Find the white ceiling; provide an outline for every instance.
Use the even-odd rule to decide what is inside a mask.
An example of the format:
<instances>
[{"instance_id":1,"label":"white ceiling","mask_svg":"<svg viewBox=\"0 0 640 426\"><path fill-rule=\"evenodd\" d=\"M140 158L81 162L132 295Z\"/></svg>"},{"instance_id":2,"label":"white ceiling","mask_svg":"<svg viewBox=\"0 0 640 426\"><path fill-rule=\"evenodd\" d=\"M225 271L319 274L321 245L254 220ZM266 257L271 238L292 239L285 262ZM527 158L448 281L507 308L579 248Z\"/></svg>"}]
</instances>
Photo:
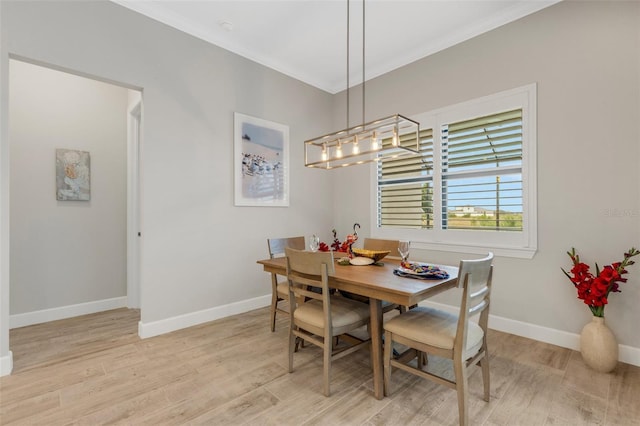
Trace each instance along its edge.
<instances>
[{"instance_id":1,"label":"white ceiling","mask_svg":"<svg viewBox=\"0 0 640 426\"><path fill-rule=\"evenodd\" d=\"M347 0L111 0L121 5L328 92L333 93L346 89L347 59ZM368 80L539 10L560 0L368 0L366 4L365 73ZM362 83L362 0L352 0L350 8L350 85Z\"/></svg>"}]
</instances>

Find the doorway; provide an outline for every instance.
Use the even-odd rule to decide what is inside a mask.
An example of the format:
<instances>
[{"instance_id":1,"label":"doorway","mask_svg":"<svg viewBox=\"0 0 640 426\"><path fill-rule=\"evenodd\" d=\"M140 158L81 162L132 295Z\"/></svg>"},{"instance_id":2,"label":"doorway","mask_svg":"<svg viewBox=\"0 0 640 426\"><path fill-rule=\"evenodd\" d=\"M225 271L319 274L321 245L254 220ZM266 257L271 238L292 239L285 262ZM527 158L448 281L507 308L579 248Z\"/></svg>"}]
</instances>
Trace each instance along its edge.
<instances>
[{"instance_id":1,"label":"doorway","mask_svg":"<svg viewBox=\"0 0 640 426\"><path fill-rule=\"evenodd\" d=\"M140 308L139 271L139 174L142 104L141 90L108 83L102 80L10 58L9 77L10 214L10 329L123 307ZM80 168L73 162L80 156L86 159L83 165L88 185L87 195L82 199L60 197L60 189L77 183Z\"/></svg>"},{"instance_id":2,"label":"doorway","mask_svg":"<svg viewBox=\"0 0 640 426\"><path fill-rule=\"evenodd\" d=\"M139 267L141 231L140 224L140 176L139 172L142 108L142 92L134 90L129 90L129 113L127 117L127 125L128 129L127 138L127 255L127 306L131 309L140 309L140 280Z\"/></svg>"}]
</instances>

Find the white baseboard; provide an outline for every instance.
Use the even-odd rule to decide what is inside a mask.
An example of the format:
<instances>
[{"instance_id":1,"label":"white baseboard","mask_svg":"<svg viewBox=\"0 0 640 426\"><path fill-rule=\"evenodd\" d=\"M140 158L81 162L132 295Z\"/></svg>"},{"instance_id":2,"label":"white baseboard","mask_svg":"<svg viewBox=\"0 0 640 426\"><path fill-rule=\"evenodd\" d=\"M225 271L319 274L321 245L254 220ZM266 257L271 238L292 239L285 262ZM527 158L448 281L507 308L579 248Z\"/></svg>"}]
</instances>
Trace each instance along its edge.
<instances>
[{"instance_id":1,"label":"white baseboard","mask_svg":"<svg viewBox=\"0 0 640 426\"><path fill-rule=\"evenodd\" d=\"M264 295L259 297L152 322L145 323L139 322L138 333L141 338L147 338L167 333L211 321L261 308L267 306L271 303L271 295ZM501 317L490 314L489 323L490 328L501 331L575 350L579 350L579 334L572 333ZM10 316L10 328L14 328L108 310L126 307L127 297L110 299ZM619 361L640 367L640 348L623 345L619 345ZM5 375L10 373L12 369L12 356L10 351L8 356L0 357L0 375ZM454 313L458 311L454 306L427 301L422 301L420 305L429 306Z\"/></svg>"},{"instance_id":2,"label":"white baseboard","mask_svg":"<svg viewBox=\"0 0 640 426\"><path fill-rule=\"evenodd\" d=\"M127 306L127 297L125 296L71 305L20 314L10 315L9 320L10 329L17 328L47 322L83 315L115 309L122 308Z\"/></svg>"},{"instance_id":3,"label":"white baseboard","mask_svg":"<svg viewBox=\"0 0 640 426\"><path fill-rule=\"evenodd\" d=\"M532 324L493 315L489 314L489 328L543 342L578 351L580 350L580 338L579 334L572 333ZM625 345L619 345L619 361L636 366L640 366L640 348L633 347ZM460 310L454 306L427 301L422 301L420 305L428 306L452 313L456 313Z\"/></svg>"},{"instance_id":4,"label":"white baseboard","mask_svg":"<svg viewBox=\"0 0 640 426\"><path fill-rule=\"evenodd\" d=\"M229 304L177 316L161 320L144 323L140 320L138 330L139 338L147 338L208 322L271 305L271 295L266 295Z\"/></svg>"},{"instance_id":5,"label":"white baseboard","mask_svg":"<svg viewBox=\"0 0 640 426\"><path fill-rule=\"evenodd\" d=\"M12 351L9 351L7 356L0 357L0 377L3 376L11 374L13 367L13 362Z\"/></svg>"}]
</instances>

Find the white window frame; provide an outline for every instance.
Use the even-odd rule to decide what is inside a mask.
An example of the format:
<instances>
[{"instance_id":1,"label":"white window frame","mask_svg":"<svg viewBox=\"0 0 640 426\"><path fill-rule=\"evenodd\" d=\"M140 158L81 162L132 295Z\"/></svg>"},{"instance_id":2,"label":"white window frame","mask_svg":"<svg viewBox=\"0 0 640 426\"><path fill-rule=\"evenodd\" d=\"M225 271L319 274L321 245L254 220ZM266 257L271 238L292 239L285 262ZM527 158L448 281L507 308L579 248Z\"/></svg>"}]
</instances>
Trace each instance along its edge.
<instances>
[{"instance_id":1,"label":"white window frame","mask_svg":"<svg viewBox=\"0 0 640 426\"><path fill-rule=\"evenodd\" d=\"M482 254L490 250L499 256L522 258L532 258L537 250L537 158L536 154L537 136L537 85L534 83L521 87L420 114L410 118L419 122L421 129L434 128L434 162L441 165L441 125L513 109L522 108L522 140L523 160L522 164L523 228L522 232L486 231L441 229L441 175L435 172L433 177L434 199L434 219L435 225L433 229L414 229L395 227L378 227L377 215L378 209L378 175L376 162L371 167L371 209L372 238L409 239L413 248L419 249Z\"/></svg>"}]
</instances>

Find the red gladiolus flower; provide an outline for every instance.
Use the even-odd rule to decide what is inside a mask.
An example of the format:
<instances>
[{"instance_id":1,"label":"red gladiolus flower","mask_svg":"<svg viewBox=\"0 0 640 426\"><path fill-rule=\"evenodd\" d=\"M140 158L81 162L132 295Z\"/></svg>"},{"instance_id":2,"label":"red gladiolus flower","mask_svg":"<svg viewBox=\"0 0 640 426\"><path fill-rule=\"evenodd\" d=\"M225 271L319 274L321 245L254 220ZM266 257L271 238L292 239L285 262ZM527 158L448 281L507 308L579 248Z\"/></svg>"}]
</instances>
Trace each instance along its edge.
<instances>
[{"instance_id":1,"label":"red gladiolus flower","mask_svg":"<svg viewBox=\"0 0 640 426\"><path fill-rule=\"evenodd\" d=\"M615 270L613 266L605 266L601 272L599 276L600 277L608 282L612 282L620 277L619 273Z\"/></svg>"},{"instance_id":2,"label":"red gladiolus flower","mask_svg":"<svg viewBox=\"0 0 640 426\"><path fill-rule=\"evenodd\" d=\"M591 273L588 265L581 262L573 247L570 252L567 252L573 264L569 274L563 268L562 270L576 288L577 292L578 298L588 305L594 316L604 317L604 307L608 302L608 296L610 292L620 292L619 283L624 283L628 280L621 276L629 272L624 268L635 263L630 258L640 254L640 251L632 247L628 252L624 253L624 260L621 262L616 262L606 266L600 271L596 265L596 277Z\"/></svg>"}]
</instances>

